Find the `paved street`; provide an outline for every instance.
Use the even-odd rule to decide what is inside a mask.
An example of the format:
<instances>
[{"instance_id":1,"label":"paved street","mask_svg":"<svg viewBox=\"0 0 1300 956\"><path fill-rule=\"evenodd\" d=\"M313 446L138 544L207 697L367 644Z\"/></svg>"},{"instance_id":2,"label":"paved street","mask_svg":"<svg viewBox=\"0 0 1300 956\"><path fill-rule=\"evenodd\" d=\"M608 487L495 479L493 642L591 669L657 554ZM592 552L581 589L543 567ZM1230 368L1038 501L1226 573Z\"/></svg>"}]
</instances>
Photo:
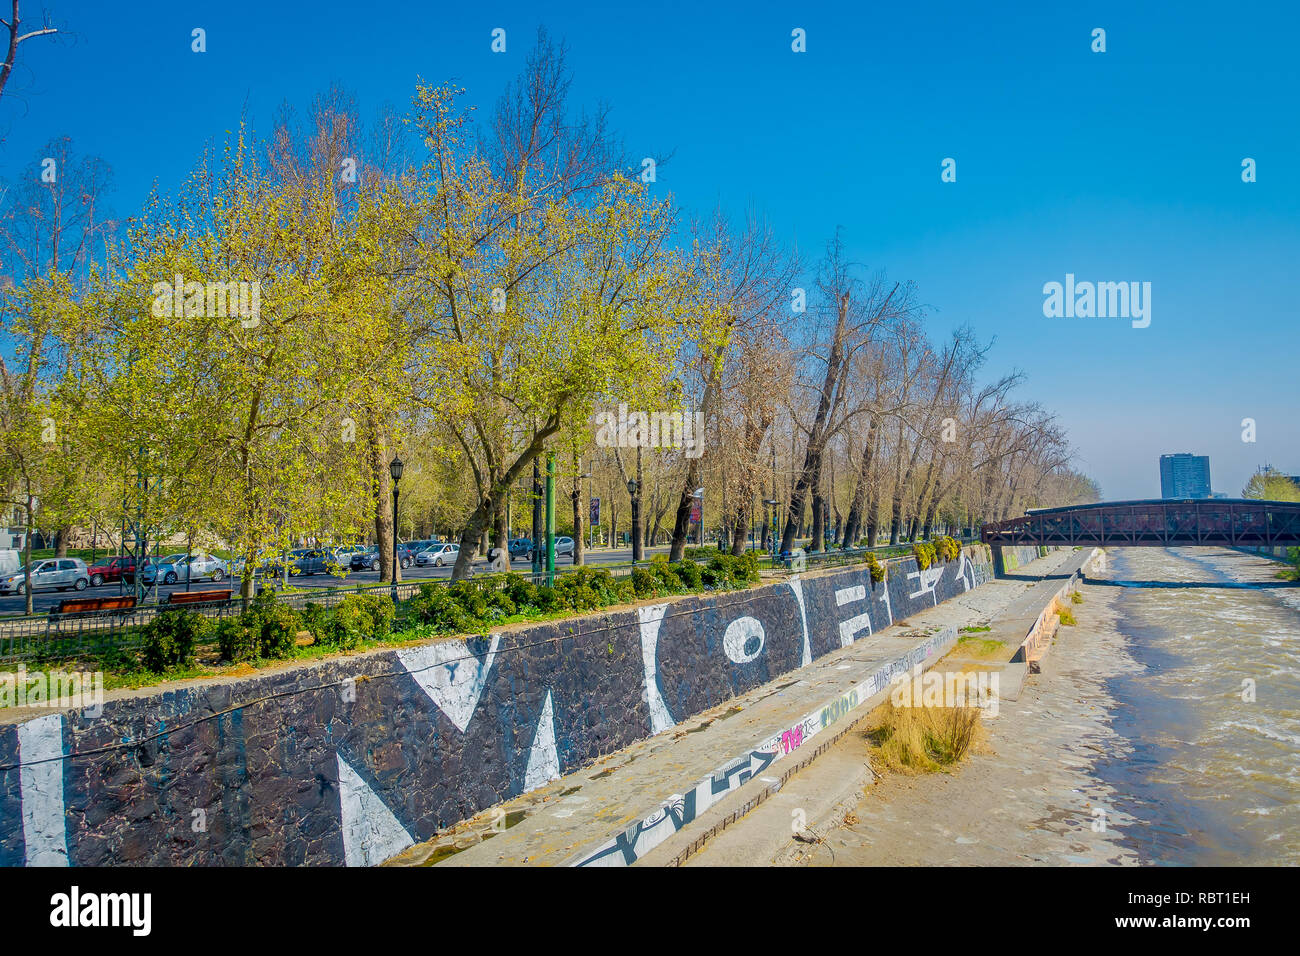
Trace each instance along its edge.
<instances>
[{"instance_id":1,"label":"paved street","mask_svg":"<svg viewBox=\"0 0 1300 956\"><path fill-rule=\"evenodd\" d=\"M324 588L378 583L378 571L354 571L342 576L324 574L292 576L291 583L294 588ZM114 582L96 588L92 587L82 592L45 590L34 593L34 612L44 613L56 607L63 600L75 597L116 596L119 592L119 584ZM586 564L629 564L632 559L631 548L599 548L586 554ZM448 579L451 575L451 567L438 568L413 566L402 571L402 580ZM0 598L0 615L23 614L25 605L25 597L11 594ZM145 603L165 602L169 593L186 589L184 583L173 585L150 589ZM232 587L229 579L217 584L207 580L192 582L189 589L198 590ZM557 570L562 572L572 567L569 556L557 557ZM513 569L526 573L531 566L526 559L513 561ZM481 558L475 562L476 573L482 573L486 562ZM647 549L647 556L662 552L666 554L668 547Z\"/></svg>"}]
</instances>

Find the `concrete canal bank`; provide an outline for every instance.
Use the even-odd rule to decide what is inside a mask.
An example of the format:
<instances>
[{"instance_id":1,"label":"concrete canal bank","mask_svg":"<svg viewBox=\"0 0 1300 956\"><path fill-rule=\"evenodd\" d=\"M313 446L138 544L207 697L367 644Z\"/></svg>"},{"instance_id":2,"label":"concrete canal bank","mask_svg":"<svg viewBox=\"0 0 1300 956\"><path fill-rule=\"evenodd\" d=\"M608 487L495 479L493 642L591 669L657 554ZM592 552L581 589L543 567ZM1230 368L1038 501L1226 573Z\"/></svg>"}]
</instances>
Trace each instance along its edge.
<instances>
[{"instance_id":1,"label":"concrete canal bank","mask_svg":"<svg viewBox=\"0 0 1300 956\"><path fill-rule=\"evenodd\" d=\"M470 640L453 640L329 659L247 678L207 681L111 696L98 717L76 712L26 713L0 727L0 865L241 865L374 865L487 808L509 801L654 735L670 739L686 720L843 649L927 608L968 595L992 576L987 550L977 547L922 571L911 557L890 562L887 581L873 584L865 566L805 575L742 592L688 597L562 622L533 625ZM943 635L926 633L880 659L867 681L942 653ZM730 777L738 786L757 772L753 766ZM785 752L799 749L799 736L777 741ZM1015 559L1026 564L1036 553L1028 550ZM631 789L628 806L644 797Z\"/></svg>"}]
</instances>

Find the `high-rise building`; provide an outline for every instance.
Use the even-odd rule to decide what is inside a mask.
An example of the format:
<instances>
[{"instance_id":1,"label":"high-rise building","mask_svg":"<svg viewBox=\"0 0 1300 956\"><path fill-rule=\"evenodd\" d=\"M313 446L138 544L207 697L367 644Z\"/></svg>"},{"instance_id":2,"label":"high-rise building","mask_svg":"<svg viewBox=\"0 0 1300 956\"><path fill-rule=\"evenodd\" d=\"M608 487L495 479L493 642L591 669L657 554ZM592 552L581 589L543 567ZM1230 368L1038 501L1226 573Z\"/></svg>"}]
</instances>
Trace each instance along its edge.
<instances>
[{"instance_id":1,"label":"high-rise building","mask_svg":"<svg viewBox=\"0 0 1300 956\"><path fill-rule=\"evenodd\" d=\"M1209 456L1197 456L1186 452L1160 456L1161 493L1163 498L1208 498L1211 493L1209 462Z\"/></svg>"}]
</instances>

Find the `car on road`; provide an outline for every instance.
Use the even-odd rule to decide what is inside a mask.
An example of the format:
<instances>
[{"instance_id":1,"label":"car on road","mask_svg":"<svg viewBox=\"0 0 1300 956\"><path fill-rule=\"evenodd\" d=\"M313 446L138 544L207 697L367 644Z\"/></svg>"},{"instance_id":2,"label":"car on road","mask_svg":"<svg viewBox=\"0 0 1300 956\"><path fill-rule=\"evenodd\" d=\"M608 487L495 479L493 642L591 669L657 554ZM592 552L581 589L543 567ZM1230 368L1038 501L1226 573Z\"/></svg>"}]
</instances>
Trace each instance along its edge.
<instances>
[{"instance_id":1,"label":"car on road","mask_svg":"<svg viewBox=\"0 0 1300 956\"><path fill-rule=\"evenodd\" d=\"M27 585L27 567L31 568L30 573L32 590L85 590L90 584L89 570L82 559L70 558L36 560L14 573L0 577L0 595L12 593L24 595Z\"/></svg>"},{"instance_id":2,"label":"car on road","mask_svg":"<svg viewBox=\"0 0 1300 956\"><path fill-rule=\"evenodd\" d=\"M358 551L354 551L350 556L350 566L352 570L379 570L380 558L377 546L369 545Z\"/></svg>"},{"instance_id":3,"label":"car on road","mask_svg":"<svg viewBox=\"0 0 1300 956\"><path fill-rule=\"evenodd\" d=\"M178 557L173 556L161 562L155 567L146 567L140 575L146 585L150 585L160 578L163 584L168 585L190 581L210 580L217 583L223 580L230 574L228 563L223 560L209 554L199 554Z\"/></svg>"},{"instance_id":4,"label":"car on road","mask_svg":"<svg viewBox=\"0 0 1300 956\"><path fill-rule=\"evenodd\" d=\"M310 575L321 573L327 573L329 569L328 565L333 561L333 555L328 551L317 548L301 548L290 551L290 557L299 574Z\"/></svg>"},{"instance_id":5,"label":"car on road","mask_svg":"<svg viewBox=\"0 0 1300 956\"><path fill-rule=\"evenodd\" d=\"M182 579L180 575L184 573L182 564L188 556L183 553L175 553L159 559L146 559L139 569L139 576L144 585L151 586L158 582L165 584L173 584ZM135 569L125 571L124 576L128 582L134 583Z\"/></svg>"},{"instance_id":6,"label":"car on road","mask_svg":"<svg viewBox=\"0 0 1300 956\"><path fill-rule=\"evenodd\" d=\"M507 547L511 561L521 558L526 558L530 556L533 545L531 539L525 538L517 538L509 540Z\"/></svg>"},{"instance_id":7,"label":"car on road","mask_svg":"<svg viewBox=\"0 0 1300 956\"><path fill-rule=\"evenodd\" d=\"M555 552L557 557L566 554L572 558L574 553L574 541L572 537L565 536L555 538Z\"/></svg>"},{"instance_id":8,"label":"car on road","mask_svg":"<svg viewBox=\"0 0 1300 956\"><path fill-rule=\"evenodd\" d=\"M433 539L425 539L398 544L398 554L400 567L405 569L416 563L419 553L441 543Z\"/></svg>"},{"instance_id":9,"label":"car on road","mask_svg":"<svg viewBox=\"0 0 1300 956\"><path fill-rule=\"evenodd\" d=\"M252 578L279 578L287 571L289 576L297 576L300 572L291 555L284 555L276 554L261 559L255 567ZM245 563L245 558L241 557L236 559L229 565L229 574L232 579L242 581Z\"/></svg>"},{"instance_id":10,"label":"car on road","mask_svg":"<svg viewBox=\"0 0 1300 956\"><path fill-rule=\"evenodd\" d=\"M417 556L417 565L422 567L429 565L436 567L441 567L455 562L459 554L460 549L457 543L436 543L430 547L420 552Z\"/></svg>"},{"instance_id":11,"label":"car on road","mask_svg":"<svg viewBox=\"0 0 1300 956\"><path fill-rule=\"evenodd\" d=\"M91 586L97 587L107 583L112 583L120 581L127 569L134 569L135 560L134 556L115 556L110 558L106 557L88 568Z\"/></svg>"}]
</instances>

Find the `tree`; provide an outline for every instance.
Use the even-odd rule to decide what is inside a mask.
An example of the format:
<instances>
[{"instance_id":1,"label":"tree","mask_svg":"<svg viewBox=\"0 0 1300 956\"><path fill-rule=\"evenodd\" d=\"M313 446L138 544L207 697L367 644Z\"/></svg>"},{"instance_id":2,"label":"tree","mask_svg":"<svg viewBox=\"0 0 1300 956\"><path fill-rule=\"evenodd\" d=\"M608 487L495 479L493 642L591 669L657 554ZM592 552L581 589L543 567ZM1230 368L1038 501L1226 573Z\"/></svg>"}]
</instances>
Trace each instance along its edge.
<instances>
[{"instance_id":1,"label":"tree","mask_svg":"<svg viewBox=\"0 0 1300 956\"><path fill-rule=\"evenodd\" d=\"M42 27L22 33L20 13L20 0L11 0L11 12L8 20L0 19L0 26L4 27L8 35L5 59L0 65L0 95L1 97L16 64L19 47L22 43L43 36L51 36L58 33L58 29L50 25L48 17L44 18Z\"/></svg>"}]
</instances>

